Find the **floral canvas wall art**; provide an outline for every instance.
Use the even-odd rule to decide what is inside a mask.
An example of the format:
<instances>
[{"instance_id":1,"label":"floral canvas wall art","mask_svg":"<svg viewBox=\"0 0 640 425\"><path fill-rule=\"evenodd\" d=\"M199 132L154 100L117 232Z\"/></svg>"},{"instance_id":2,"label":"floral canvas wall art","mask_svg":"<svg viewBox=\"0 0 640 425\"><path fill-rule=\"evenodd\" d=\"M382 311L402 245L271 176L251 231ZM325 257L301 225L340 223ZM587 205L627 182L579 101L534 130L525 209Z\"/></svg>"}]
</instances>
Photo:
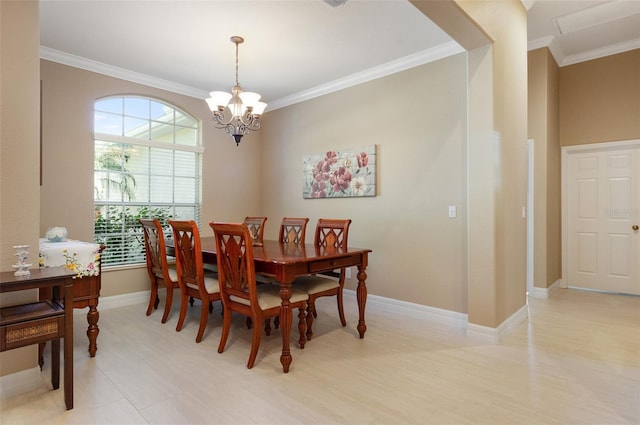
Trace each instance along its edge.
<instances>
[{"instance_id":1,"label":"floral canvas wall art","mask_svg":"<svg viewBox=\"0 0 640 425\"><path fill-rule=\"evenodd\" d=\"M341 151L330 151L320 154L312 154L303 156L303 198L307 199L318 198L361 197L367 197L376 196L376 153L375 144L363 147Z\"/></svg>"}]
</instances>

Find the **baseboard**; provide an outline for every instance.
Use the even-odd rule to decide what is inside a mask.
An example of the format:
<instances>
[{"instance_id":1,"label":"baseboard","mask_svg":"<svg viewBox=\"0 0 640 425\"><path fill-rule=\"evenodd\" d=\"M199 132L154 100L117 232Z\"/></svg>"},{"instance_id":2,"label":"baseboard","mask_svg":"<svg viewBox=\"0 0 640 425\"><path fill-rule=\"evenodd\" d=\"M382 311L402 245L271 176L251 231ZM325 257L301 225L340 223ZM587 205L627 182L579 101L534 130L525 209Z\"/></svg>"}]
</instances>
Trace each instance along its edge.
<instances>
[{"instance_id":1,"label":"baseboard","mask_svg":"<svg viewBox=\"0 0 640 425\"><path fill-rule=\"evenodd\" d=\"M551 285L551 286L547 288L547 294L550 295L555 291L563 287L563 283L562 279L559 279Z\"/></svg>"},{"instance_id":2,"label":"baseboard","mask_svg":"<svg viewBox=\"0 0 640 425\"><path fill-rule=\"evenodd\" d=\"M370 306L374 305L378 309L396 313L401 313L405 316L412 317L418 317L436 321L440 323L464 329L467 324L467 314L452 311L394 299L368 294L367 299L367 305ZM356 298L356 291L344 289L344 295Z\"/></svg>"},{"instance_id":3,"label":"baseboard","mask_svg":"<svg viewBox=\"0 0 640 425\"><path fill-rule=\"evenodd\" d=\"M146 290L148 291L144 291L119 295L109 296L105 297L101 296L99 300L99 310L106 310L135 304L148 303L150 296L150 290Z\"/></svg>"},{"instance_id":4,"label":"baseboard","mask_svg":"<svg viewBox=\"0 0 640 425\"><path fill-rule=\"evenodd\" d=\"M561 279L558 279L557 281L553 283L550 287L546 288L544 288L534 287L530 295L536 298L547 298L550 296L552 292L561 287L561 283L562 283Z\"/></svg>"},{"instance_id":5,"label":"baseboard","mask_svg":"<svg viewBox=\"0 0 640 425\"><path fill-rule=\"evenodd\" d=\"M369 294L367 297L367 306L375 305L375 308L401 314L405 317L418 317L436 321L442 324L451 326L466 330L467 335L473 337L492 343L499 343L503 338L509 334L528 318L528 306L524 305L506 320L496 328L492 328L480 325L469 323L467 314L452 311L383 297ZM351 290L344 290L345 296L356 297L355 291Z\"/></svg>"},{"instance_id":6,"label":"baseboard","mask_svg":"<svg viewBox=\"0 0 640 425\"><path fill-rule=\"evenodd\" d=\"M367 306L375 304L376 308L385 309L389 311L401 312L411 317L411 315L438 321L438 322L459 327L465 327L467 323L467 315L465 314L437 308L394 299L369 294L367 297ZM147 303L150 296L150 291L143 291L139 292L105 297L100 296L99 307L100 311L134 304ZM345 297L356 299L356 291L345 289L344 294Z\"/></svg>"},{"instance_id":7,"label":"baseboard","mask_svg":"<svg viewBox=\"0 0 640 425\"><path fill-rule=\"evenodd\" d=\"M401 313L405 316L422 318L436 321L445 325L453 326L458 328L465 329L468 335L472 335L497 342L528 318L527 305L524 306L496 328L492 328L469 323L467 314L452 311L394 299L368 294L366 304L370 307L374 305L376 309L386 310L390 312ZM99 310L105 310L135 304L145 303L149 301L150 291L139 292L105 297L100 297ZM356 291L345 289L343 296L356 299ZM545 295L557 287L558 281L544 291Z\"/></svg>"},{"instance_id":8,"label":"baseboard","mask_svg":"<svg viewBox=\"0 0 640 425\"><path fill-rule=\"evenodd\" d=\"M467 324L467 335L473 337L484 340L491 343L499 343L503 338L509 334L528 318L528 307L526 304L503 322L496 328L488 327L471 323Z\"/></svg>"}]
</instances>

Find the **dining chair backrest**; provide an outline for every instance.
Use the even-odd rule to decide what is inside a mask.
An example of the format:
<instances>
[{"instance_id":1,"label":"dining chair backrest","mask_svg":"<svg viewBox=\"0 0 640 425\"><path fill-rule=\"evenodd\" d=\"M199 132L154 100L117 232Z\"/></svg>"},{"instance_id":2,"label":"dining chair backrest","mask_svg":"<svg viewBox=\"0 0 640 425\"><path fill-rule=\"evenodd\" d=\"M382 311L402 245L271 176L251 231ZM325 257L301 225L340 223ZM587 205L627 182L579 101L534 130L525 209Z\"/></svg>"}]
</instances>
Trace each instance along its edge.
<instances>
[{"instance_id":1,"label":"dining chair backrest","mask_svg":"<svg viewBox=\"0 0 640 425\"><path fill-rule=\"evenodd\" d=\"M143 230L145 245L146 262L148 271L152 280L153 278L164 279L169 276L165 274L168 268L165 243L163 231L161 224L158 219L140 219Z\"/></svg>"},{"instance_id":2,"label":"dining chair backrest","mask_svg":"<svg viewBox=\"0 0 640 425\"><path fill-rule=\"evenodd\" d=\"M321 248L339 248L346 249L348 242L348 232L352 219L326 219L320 218L317 223L314 239L314 245ZM329 271L318 273L325 275L339 278L341 284L345 283L344 282L346 272L344 268L339 271Z\"/></svg>"},{"instance_id":3,"label":"dining chair backrest","mask_svg":"<svg viewBox=\"0 0 640 425\"><path fill-rule=\"evenodd\" d=\"M215 234L218 271L218 278L223 304L233 298L246 300L251 306L257 306L256 282L253 247L253 240L246 224L240 223L231 223L213 222L209 223Z\"/></svg>"},{"instance_id":4,"label":"dining chair backrest","mask_svg":"<svg viewBox=\"0 0 640 425\"><path fill-rule=\"evenodd\" d=\"M320 218L317 223L314 241L314 245L321 247L347 248L349 227L351 223L351 219L326 219Z\"/></svg>"},{"instance_id":5,"label":"dining chair backrest","mask_svg":"<svg viewBox=\"0 0 640 425\"><path fill-rule=\"evenodd\" d=\"M263 239L265 224L267 220L267 217L257 217L259 216L252 217L248 216L244 218L244 223L248 228L253 244L258 244L258 245L263 243Z\"/></svg>"},{"instance_id":6,"label":"dining chair backrest","mask_svg":"<svg viewBox=\"0 0 640 425\"><path fill-rule=\"evenodd\" d=\"M197 224L194 220L186 221L178 221L170 220L169 223L173 230L175 251L176 263L178 274L178 280L181 285L187 285L191 284L197 286L200 291L206 293L204 285L204 272L200 237Z\"/></svg>"},{"instance_id":7,"label":"dining chair backrest","mask_svg":"<svg viewBox=\"0 0 640 425\"><path fill-rule=\"evenodd\" d=\"M279 232L279 241L287 243L303 244L305 243L306 229L309 219L310 218L300 218L284 217L282 220Z\"/></svg>"},{"instance_id":8,"label":"dining chair backrest","mask_svg":"<svg viewBox=\"0 0 640 425\"><path fill-rule=\"evenodd\" d=\"M158 288L161 281L167 288L164 313L162 319L162 323L166 322L171 309L173 297L173 289L178 287L176 271L174 268L170 268L167 259L165 240L161 222L157 219L140 219L139 221L142 225L144 237L146 261L147 269L151 284L150 301L146 312L147 316L159 305Z\"/></svg>"}]
</instances>

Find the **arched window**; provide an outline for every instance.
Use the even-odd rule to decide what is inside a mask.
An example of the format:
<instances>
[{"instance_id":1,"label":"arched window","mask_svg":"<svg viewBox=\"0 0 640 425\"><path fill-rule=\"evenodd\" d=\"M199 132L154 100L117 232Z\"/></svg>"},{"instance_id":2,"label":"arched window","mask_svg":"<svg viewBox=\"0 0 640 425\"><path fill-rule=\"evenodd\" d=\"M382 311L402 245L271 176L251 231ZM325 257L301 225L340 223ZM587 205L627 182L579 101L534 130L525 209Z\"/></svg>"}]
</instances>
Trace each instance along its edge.
<instances>
[{"instance_id":1,"label":"arched window","mask_svg":"<svg viewBox=\"0 0 640 425\"><path fill-rule=\"evenodd\" d=\"M157 218L164 224L166 236L171 234L167 225L168 219L187 220L192 219L200 224L201 182L201 155L204 150L200 142L199 124L196 119L174 106L155 99L137 96L120 96L98 99L94 105L94 240L107 246L102 256L103 266L141 263L145 261L143 237L138 218Z\"/></svg>"}]
</instances>

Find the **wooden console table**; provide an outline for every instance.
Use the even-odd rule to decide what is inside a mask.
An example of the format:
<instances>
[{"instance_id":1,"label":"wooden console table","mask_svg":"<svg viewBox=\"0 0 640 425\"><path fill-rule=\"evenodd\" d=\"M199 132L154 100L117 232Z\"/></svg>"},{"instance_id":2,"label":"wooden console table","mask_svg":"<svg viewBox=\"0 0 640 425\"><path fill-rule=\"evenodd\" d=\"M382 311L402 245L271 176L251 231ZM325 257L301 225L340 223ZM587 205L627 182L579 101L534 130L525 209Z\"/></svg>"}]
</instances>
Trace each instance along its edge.
<instances>
[{"instance_id":1,"label":"wooden console table","mask_svg":"<svg viewBox=\"0 0 640 425\"><path fill-rule=\"evenodd\" d=\"M89 308L87 315L88 328L87 335L89 342L88 350L90 357L95 357L97 350L97 337L99 333L98 321L99 317L98 305L101 287L101 265L100 256L105 246L91 243L73 240L62 242L51 243L44 239L40 239L40 267L51 267L64 266L75 271L76 279L73 289L73 306L77 309ZM43 352L46 344L42 343L39 350L39 364L42 369L44 363ZM41 289L41 298L51 298L50 289Z\"/></svg>"},{"instance_id":2,"label":"wooden console table","mask_svg":"<svg viewBox=\"0 0 640 425\"><path fill-rule=\"evenodd\" d=\"M64 397L67 410L73 409L73 309L71 308L74 282L74 273L63 267L41 269L32 269L29 276L15 276L13 272L0 272L0 293L36 289L48 289L52 296L48 299L41 298L38 302L0 308L0 351L5 351L25 346L52 341L52 365L51 380L53 389L59 389L60 365L60 339L64 338Z\"/></svg>"}]
</instances>

